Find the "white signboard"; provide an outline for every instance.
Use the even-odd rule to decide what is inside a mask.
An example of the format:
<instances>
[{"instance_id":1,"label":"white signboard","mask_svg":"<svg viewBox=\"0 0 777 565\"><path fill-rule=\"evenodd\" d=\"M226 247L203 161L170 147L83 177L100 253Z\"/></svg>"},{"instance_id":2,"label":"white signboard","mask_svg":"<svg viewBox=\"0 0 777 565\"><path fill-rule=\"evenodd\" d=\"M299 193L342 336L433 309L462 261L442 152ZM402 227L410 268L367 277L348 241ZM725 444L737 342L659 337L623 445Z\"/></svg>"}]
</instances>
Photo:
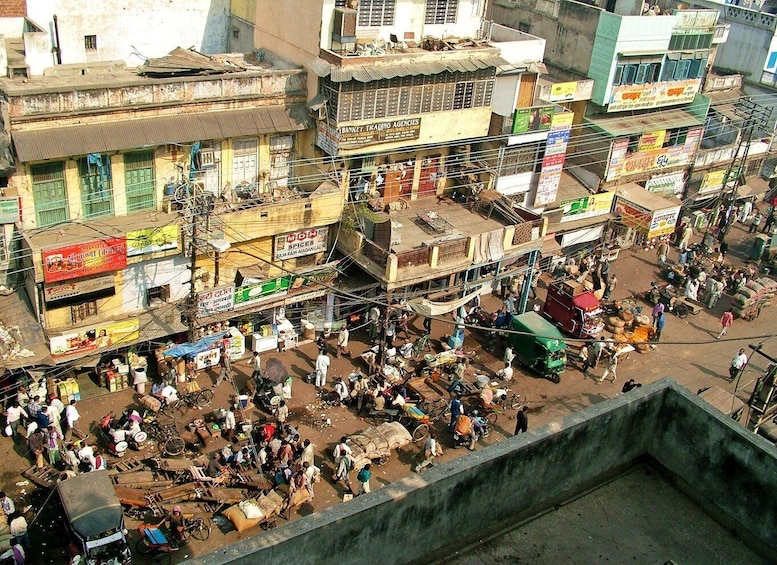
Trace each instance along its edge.
<instances>
[{"instance_id":1,"label":"white signboard","mask_svg":"<svg viewBox=\"0 0 777 565\"><path fill-rule=\"evenodd\" d=\"M232 285L227 287L222 287L198 294L198 316L208 316L216 313L229 311L233 309L234 305L234 299L235 287Z\"/></svg>"},{"instance_id":2,"label":"white signboard","mask_svg":"<svg viewBox=\"0 0 777 565\"><path fill-rule=\"evenodd\" d=\"M328 227L313 228L276 236L274 247L274 260L279 261L309 255L327 250L328 231Z\"/></svg>"}]
</instances>

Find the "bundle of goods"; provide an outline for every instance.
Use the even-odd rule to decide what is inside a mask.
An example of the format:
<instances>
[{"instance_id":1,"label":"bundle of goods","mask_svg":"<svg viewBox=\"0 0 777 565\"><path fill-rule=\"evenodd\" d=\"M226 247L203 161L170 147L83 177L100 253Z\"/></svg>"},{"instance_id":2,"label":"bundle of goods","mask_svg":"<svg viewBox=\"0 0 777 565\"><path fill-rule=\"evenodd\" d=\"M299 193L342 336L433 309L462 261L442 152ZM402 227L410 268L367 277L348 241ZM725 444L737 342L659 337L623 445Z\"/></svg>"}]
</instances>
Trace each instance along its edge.
<instances>
[{"instance_id":1,"label":"bundle of goods","mask_svg":"<svg viewBox=\"0 0 777 565\"><path fill-rule=\"evenodd\" d=\"M650 349L646 342L648 342L653 332L651 317L645 315L632 313L634 312L624 310L617 315L607 317L605 321L605 329L614 335L615 341L623 343L632 343L637 351L641 353L648 353Z\"/></svg>"},{"instance_id":2,"label":"bundle of goods","mask_svg":"<svg viewBox=\"0 0 777 565\"><path fill-rule=\"evenodd\" d=\"M756 280L750 281L733 296L731 303L733 312L738 317L750 321L758 317L762 308L770 305L777 291L777 282L767 277L763 277Z\"/></svg>"},{"instance_id":3,"label":"bundle of goods","mask_svg":"<svg viewBox=\"0 0 777 565\"><path fill-rule=\"evenodd\" d=\"M386 422L375 428L370 428L349 437L349 444L352 451L353 469L360 469L366 464L372 461L381 464L388 460L391 452L411 442L412 438L407 429L400 422Z\"/></svg>"}]
</instances>

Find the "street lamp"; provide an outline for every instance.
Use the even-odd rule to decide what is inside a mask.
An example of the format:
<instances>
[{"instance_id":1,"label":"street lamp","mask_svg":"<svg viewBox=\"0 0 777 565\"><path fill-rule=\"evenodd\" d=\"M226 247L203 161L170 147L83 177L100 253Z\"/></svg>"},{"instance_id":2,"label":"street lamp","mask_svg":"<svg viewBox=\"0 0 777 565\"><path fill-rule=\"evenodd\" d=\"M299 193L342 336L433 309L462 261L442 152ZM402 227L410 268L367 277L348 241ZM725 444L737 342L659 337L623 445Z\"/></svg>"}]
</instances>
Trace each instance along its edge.
<instances>
[{"instance_id":1,"label":"street lamp","mask_svg":"<svg viewBox=\"0 0 777 565\"><path fill-rule=\"evenodd\" d=\"M214 287L218 286L220 277L219 262L221 253L225 252L230 249L231 245L230 242L224 239L212 239L207 242L210 247L215 251L215 262L214 283Z\"/></svg>"}]
</instances>

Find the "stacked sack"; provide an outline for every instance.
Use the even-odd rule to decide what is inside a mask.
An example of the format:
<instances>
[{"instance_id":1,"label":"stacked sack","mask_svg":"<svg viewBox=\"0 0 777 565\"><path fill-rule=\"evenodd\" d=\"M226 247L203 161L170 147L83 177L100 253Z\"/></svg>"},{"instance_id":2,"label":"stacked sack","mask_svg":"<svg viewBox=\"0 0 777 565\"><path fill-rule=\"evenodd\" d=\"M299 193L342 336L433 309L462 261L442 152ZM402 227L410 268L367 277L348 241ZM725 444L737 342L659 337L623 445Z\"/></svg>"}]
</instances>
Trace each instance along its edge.
<instances>
[{"instance_id":1,"label":"stacked sack","mask_svg":"<svg viewBox=\"0 0 777 565\"><path fill-rule=\"evenodd\" d=\"M653 332L651 316L640 314L635 314L630 311L623 310L616 316L610 316L605 319L605 329L614 335L616 341L633 343L636 350L641 353L648 353L650 349L647 343Z\"/></svg>"},{"instance_id":2,"label":"stacked sack","mask_svg":"<svg viewBox=\"0 0 777 565\"><path fill-rule=\"evenodd\" d=\"M753 313L758 311L762 308L770 305L777 291L777 282L767 277L763 277L759 279L750 281L733 296L731 304L733 312L737 317L742 318L753 315Z\"/></svg>"}]
</instances>

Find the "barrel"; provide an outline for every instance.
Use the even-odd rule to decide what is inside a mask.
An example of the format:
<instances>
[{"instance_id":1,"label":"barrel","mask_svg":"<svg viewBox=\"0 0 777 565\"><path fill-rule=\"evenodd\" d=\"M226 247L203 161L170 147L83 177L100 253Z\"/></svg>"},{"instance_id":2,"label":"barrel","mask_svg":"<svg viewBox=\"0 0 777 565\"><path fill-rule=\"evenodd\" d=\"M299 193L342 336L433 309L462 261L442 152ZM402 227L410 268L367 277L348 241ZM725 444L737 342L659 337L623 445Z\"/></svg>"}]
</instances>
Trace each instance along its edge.
<instances>
[{"instance_id":1,"label":"barrel","mask_svg":"<svg viewBox=\"0 0 777 565\"><path fill-rule=\"evenodd\" d=\"M303 328L303 337L307 340L311 340L315 339L315 326L310 323L306 323Z\"/></svg>"},{"instance_id":2,"label":"barrel","mask_svg":"<svg viewBox=\"0 0 777 565\"><path fill-rule=\"evenodd\" d=\"M751 260L757 261L761 259L767 246L768 236L764 234L759 234L754 240L750 255Z\"/></svg>"}]
</instances>

